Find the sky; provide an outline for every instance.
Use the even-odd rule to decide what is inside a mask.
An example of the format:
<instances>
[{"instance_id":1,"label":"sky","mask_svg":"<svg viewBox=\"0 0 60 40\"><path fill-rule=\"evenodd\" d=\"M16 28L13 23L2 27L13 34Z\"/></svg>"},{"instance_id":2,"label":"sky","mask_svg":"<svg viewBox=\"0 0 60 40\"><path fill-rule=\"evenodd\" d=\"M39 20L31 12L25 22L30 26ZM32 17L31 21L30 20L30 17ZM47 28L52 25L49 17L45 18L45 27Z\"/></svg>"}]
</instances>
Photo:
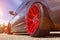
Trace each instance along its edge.
<instances>
[{"instance_id":1,"label":"sky","mask_svg":"<svg viewBox=\"0 0 60 40\"><path fill-rule=\"evenodd\" d=\"M7 24L9 21L10 20L14 17L8 13L10 12L8 11L12 11L11 10L15 12L17 8L18 8L21 3L21 0L0 0L0 24L4 24L3 23Z\"/></svg>"}]
</instances>

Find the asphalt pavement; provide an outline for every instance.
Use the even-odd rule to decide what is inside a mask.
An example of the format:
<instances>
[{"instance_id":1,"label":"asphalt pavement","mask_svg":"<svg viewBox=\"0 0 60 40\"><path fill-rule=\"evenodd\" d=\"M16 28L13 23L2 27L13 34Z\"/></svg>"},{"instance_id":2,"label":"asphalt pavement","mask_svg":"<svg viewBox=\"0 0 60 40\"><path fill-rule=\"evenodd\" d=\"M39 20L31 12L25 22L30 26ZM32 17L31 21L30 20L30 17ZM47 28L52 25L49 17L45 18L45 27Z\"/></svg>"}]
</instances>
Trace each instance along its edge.
<instances>
[{"instance_id":1,"label":"asphalt pavement","mask_svg":"<svg viewBox=\"0 0 60 40\"><path fill-rule=\"evenodd\" d=\"M32 37L28 35L17 35L13 34L15 35L10 35L6 34L2 33L4 34L0 34L0 40L60 40L60 37Z\"/></svg>"}]
</instances>

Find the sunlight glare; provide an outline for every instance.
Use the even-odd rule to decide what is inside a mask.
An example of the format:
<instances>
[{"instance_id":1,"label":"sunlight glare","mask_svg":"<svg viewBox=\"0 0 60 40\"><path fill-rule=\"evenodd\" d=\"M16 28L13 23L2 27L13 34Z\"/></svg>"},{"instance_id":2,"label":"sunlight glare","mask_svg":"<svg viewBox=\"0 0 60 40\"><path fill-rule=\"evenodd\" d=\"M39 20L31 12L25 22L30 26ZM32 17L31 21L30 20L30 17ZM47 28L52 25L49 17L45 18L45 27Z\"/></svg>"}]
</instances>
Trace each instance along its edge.
<instances>
[{"instance_id":1,"label":"sunlight glare","mask_svg":"<svg viewBox=\"0 0 60 40\"><path fill-rule=\"evenodd\" d=\"M7 27L8 23L8 20L6 20L0 19L0 24L5 24Z\"/></svg>"}]
</instances>

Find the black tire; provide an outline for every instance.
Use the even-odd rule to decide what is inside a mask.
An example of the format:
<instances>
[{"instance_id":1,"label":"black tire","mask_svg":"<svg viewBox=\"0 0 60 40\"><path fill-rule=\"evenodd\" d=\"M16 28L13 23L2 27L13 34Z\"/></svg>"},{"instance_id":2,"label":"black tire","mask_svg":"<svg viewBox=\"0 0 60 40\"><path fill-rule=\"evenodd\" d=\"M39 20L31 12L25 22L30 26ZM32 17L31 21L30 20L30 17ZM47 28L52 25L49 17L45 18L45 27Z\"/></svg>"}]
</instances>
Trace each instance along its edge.
<instances>
[{"instance_id":1,"label":"black tire","mask_svg":"<svg viewBox=\"0 0 60 40\"><path fill-rule=\"evenodd\" d=\"M32 7L34 4L39 4L40 8L39 11L41 11L41 17L40 22L37 29L36 30L33 34L30 34L28 31L28 27L27 30L28 34L34 37L41 36L47 36L49 33L51 29L50 30L51 24L51 22L48 14L46 13L48 13L47 8L42 5L39 3L34 3L33 5L32 3ZM27 18L26 16L26 20L27 22ZM27 23L25 24L27 25ZM27 15L28 17L28 14ZM27 27L28 26L26 26L26 27Z\"/></svg>"}]
</instances>

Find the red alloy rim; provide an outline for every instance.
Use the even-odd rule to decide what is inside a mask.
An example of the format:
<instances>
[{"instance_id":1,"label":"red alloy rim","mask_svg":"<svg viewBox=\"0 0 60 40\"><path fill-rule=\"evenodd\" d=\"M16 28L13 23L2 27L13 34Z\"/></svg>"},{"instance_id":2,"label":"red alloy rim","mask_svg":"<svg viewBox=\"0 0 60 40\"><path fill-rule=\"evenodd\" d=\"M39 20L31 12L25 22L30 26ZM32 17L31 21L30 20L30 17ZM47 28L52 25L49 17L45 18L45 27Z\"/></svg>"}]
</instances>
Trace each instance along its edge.
<instances>
[{"instance_id":1,"label":"red alloy rim","mask_svg":"<svg viewBox=\"0 0 60 40\"><path fill-rule=\"evenodd\" d=\"M38 28L38 27L40 23L40 21L41 13L39 4L36 4L32 5L28 13L26 18L26 22L27 32L30 34L34 34Z\"/></svg>"},{"instance_id":2,"label":"red alloy rim","mask_svg":"<svg viewBox=\"0 0 60 40\"><path fill-rule=\"evenodd\" d=\"M8 23L8 25L6 29L6 33L10 33L10 23Z\"/></svg>"}]
</instances>

